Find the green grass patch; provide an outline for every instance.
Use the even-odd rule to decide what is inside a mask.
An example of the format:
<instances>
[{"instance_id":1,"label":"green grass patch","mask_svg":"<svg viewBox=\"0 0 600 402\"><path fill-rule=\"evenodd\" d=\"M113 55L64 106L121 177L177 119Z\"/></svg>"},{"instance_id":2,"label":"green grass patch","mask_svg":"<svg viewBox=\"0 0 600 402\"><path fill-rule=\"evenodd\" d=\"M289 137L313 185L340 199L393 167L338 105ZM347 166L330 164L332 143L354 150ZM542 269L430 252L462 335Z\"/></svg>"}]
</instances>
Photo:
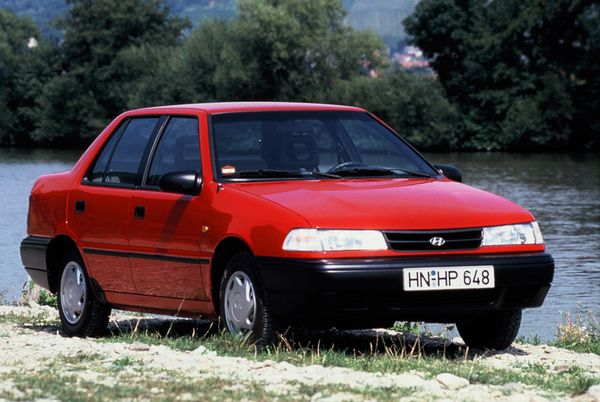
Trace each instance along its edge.
<instances>
[{"instance_id":1,"label":"green grass patch","mask_svg":"<svg viewBox=\"0 0 600 402\"><path fill-rule=\"evenodd\" d=\"M574 351L580 353L592 353L600 355L600 337L595 337L588 340L583 340L573 341L567 342L559 340L551 341L550 345Z\"/></svg>"},{"instance_id":2,"label":"green grass patch","mask_svg":"<svg viewBox=\"0 0 600 402\"><path fill-rule=\"evenodd\" d=\"M41 305L49 306L57 308L58 306L58 302L57 295L50 292L44 289L41 289L38 296L37 301L38 304Z\"/></svg>"},{"instance_id":3,"label":"green grass patch","mask_svg":"<svg viewBox=\"0 0 600 402\"><path fill-rule=\"evenodd\" d=\"M104 355L96 353L89 353L83 352L73 355L60 355L57 357L57 361L63 364L72 365L79 365L83 363L95 362L104 359L105 357Z\"/></svg>"},{"instance_id":4,"label":"green grass patch","mask_svg":"<svg viewBox=\"0 0 600 402\"><path fill-rule=\"evenodd\" d=\"M12 312L6 313L0 313L0 324L7 324L5 323L20 325L42 326L55 325L60 325L60 321L58 319L52 318L45 312L40 312L33 314L27 314Z\"/></svg>"},{"instance_id":5,"label":"green grass patch","mask_svg":"<svg viewBox=\"0 0 600 402\"><path fill-rule=\"evenodd\" d=\"M535 346L543 344L542 339L537 335L533 335L535 336L529 337L519 336L516 340L517 343L534 345Z\"/></svg>"}]
</instances>

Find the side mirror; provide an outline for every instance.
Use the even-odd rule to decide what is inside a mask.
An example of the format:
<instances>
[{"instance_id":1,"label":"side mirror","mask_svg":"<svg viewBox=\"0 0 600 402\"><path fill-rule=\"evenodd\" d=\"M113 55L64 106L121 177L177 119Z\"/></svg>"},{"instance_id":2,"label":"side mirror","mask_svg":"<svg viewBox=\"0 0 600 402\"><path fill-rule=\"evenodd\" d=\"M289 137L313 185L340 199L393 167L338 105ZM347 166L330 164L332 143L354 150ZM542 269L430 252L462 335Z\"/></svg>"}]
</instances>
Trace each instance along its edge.
<instances>
[{"instance_id":1,"label":"side mirror","mask_svg":"<svg viewBox=\"0 0 600 402\"><path fill-rule=\"evenodd\" d=\"M445 176L449 179L458 182L462 182L463 178L462 174L459 169L451 165L448 165L439 164L433 166L440 171Z\"/></svg>"},{"instance_id":2,"label":"side mirror","mask_svg":"<svg viewBox=\"0 0 600 402\"><path fill-rule=\"evenodd\" d=\"M185 171L183 172L173 172L165 174L159 179L159 186L161 190L165 192L189 195L198 195L201 189L202 181L201 175L195 171Z\"/></svg>"}]
</instances>

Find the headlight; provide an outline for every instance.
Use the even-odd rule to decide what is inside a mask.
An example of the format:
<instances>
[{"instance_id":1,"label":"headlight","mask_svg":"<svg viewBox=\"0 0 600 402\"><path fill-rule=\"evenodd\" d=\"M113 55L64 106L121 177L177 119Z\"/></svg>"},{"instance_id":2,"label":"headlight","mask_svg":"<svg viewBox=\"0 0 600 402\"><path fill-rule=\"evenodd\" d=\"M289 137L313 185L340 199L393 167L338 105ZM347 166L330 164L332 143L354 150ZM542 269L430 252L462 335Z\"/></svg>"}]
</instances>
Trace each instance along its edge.
<instances>
[{"instance_id":1,"label":"headlight","mask_svg":"<svg viewBox=\"0 0 600 402\"><path fill-rule=\"evenodd\" d=\"M483 237L482 246L512 245L533 244L543 244L543 238L538 223L536 221L525 224L509 225L504 226L488 227L483 227Z\"/></svg>"},{"instance_id":2,"label":"headlight","mask_svg":"<svg viewBox=\"0 0 600 402\"><path fill-rule=\"evenodd\" d=\"M373 230L332 230L310 229L293 229L287 235L282 248L287 251L309 251L313 252L328 251L369 250L386 250L388 247L382 232Z\"/></svg>"}]
</instances>

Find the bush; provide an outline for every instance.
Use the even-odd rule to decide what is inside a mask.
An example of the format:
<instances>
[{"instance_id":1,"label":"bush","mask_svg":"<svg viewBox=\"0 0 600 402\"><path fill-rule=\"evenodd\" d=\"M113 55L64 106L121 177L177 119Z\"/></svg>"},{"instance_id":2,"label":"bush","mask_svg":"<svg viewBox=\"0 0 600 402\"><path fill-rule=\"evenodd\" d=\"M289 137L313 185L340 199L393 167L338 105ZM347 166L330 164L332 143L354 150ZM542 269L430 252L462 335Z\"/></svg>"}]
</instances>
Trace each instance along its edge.
<instances>
[{"instance_id":1,"label":"bush","mask_svg":"<svg viewBox=\"0 0 600 402\"><path fill-rule=\"evenodd\" d=\"M600 324L592 311L589 311L586 317L578 313L573 317L568 313L563 316L563 321L558 325L556 333L556 338L552 345L565 348L579 352L588 352L600 355Z\"/></svg>"}]
</instances>

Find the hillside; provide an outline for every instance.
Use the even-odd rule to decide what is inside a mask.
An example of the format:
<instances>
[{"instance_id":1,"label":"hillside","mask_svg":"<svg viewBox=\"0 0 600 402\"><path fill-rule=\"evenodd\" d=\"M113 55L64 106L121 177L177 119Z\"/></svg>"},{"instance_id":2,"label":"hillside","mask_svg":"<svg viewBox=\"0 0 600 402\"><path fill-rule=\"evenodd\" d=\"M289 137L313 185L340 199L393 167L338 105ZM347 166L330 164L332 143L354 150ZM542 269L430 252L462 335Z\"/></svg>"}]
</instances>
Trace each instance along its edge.
<instances>
[{"instance_id":1,"label":"hillside","mask_svg":"<svg viewBox=\"0 0 600 402\"><path fill-rule=\"evenodd\" d=\"M384 38L388 46L394 47L406 38L402 24L402 20L412 12L418 0L344 0L344 4L349 12L347 20L350 25L357 29L364 30L371 30ZM0 0L0 8L5 8L19 15L31 17L41 28L44 34L52 34L51 21L64 14L68 8L66 0ZM236 0L166 0L168 6L176 15L187 17L197 26L204 18L231 18L235 13Z\"/></svg>"},{"instance_id":2,"label":"hillside","mask_svg":"<svg viewBox=\"0 0 600 402\"><path fill-rule=\"evenodd\" d=\"M357 0L350 2L345 2L349 12L347 19L348 23L357 30L370 30L376 33L384 39L388 46L395 47L398 42L405 40L406 34L402 25L402 21L412 13L418 1L419 0L402 0L398 1L388 0Z\"/></svg>"}]
</instances>

